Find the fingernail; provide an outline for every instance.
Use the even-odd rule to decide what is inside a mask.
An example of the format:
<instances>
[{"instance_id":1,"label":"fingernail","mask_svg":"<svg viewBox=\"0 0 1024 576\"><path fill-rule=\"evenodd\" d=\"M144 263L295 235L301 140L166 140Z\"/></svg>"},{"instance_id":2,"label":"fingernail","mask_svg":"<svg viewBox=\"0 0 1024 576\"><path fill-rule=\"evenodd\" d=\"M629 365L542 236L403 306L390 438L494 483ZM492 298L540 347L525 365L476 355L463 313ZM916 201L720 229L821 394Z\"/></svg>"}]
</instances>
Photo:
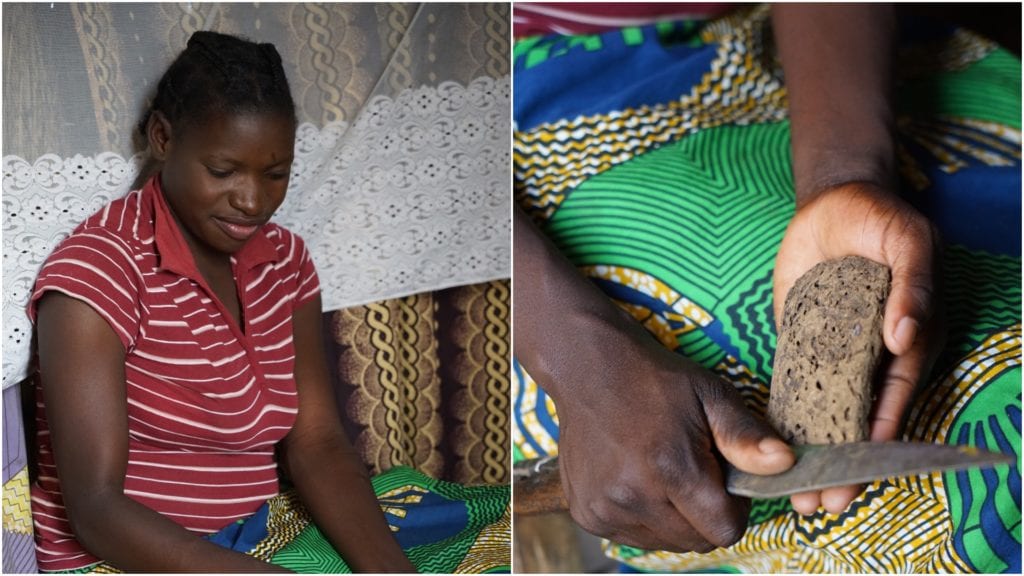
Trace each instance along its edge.
<instances>
[{"instance_id":1,"label":"fingernail","mask_svg":"<svg viewBox=\"0 0 1024 576\"><path fill-rule=\"evenodd\" d=\"M898 323L895 332L895 340L903 345L904 351L909 349L913 345L918 329L918 325L917 321L909 317L903 317Z\"/></svg>"},{"instance_id":2,"label":"fingernail","mask_svg":"<svg viewBox=\"0 0 1024 576\"><path fill-rule=\"evenodd\" d=\"M759 443L758 448L761 453L767 455L775 454L789 450L789 447L785 443L778 439L770 437L765 437Z\"/></svg>"}]
</instances>

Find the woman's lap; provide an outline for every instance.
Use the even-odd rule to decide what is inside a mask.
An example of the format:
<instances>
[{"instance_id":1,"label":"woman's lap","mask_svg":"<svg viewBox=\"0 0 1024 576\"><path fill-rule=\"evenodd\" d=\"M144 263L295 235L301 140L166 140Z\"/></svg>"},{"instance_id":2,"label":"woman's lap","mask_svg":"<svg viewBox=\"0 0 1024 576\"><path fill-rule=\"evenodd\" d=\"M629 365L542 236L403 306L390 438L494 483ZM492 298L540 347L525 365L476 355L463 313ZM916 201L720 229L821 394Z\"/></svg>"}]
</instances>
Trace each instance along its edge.
<instances>
[{"instance_id":1,"label":"woman's lap","mask_svg":"<svg viewBox=\"0 0 1024 576\"><path fill-rule=\"evenodd\" d=\"M467 573L508 572L510 568L510 519L508 486L463 486L430 478L410 468L398 467L373 477L373 486L391 529L403 550L421 573ZM218 544L300 573L347 573L352 571L313 523L293 491L286 491L264 504L254 515L230 525L207 538ZM105 564L78 571L97 573L118 571Z\"/></svg>"},{"instance_id":2,"label":"woman's lap","mask_svg":"<svg viewBox=\"0 0 1024 576\"><path fill-rule=\"evenodd\" d=\"M680 88L681 100L645 109L622 101L620 109L521 124L516 135L517 200L579 268L669 347L696 360L736 386L756 413L766 408L775 342L771 281L775 254L793 208L788 123L774 116L782 86L771 86L769 69L732 73L741 82L760 78L763 90L735 93L740 107L718 103L699 107L700 119L678 102L702 102L699 91L711 93L727 74L713 74L713 62L691 90ZM1020 455L1020 63L1010 72L1002 65L1008 55L978 39L945 36L960 52L930 60L918 54L919 66L901 81L900 162L906 196L936 221L948 241L943 276L949 323L946 349L910 411L905 439L982 446ZM608 553L638 569L679 570L726 567L747 571L1020 571L1020 468L1000 469L929 475L876 482L843 514L800 517L782 500L755 501L747 535L736 546L707 555L668 554L611 545ZM519 364L514 365L514 443L517 459L556 453L559 426L553 404ZM544 120L544 100L520 99L519 87L557 74L558 60L525 68L529 52L517 52L517 114ZM766 24L757 12L739 35L694 33L700 39L747 37L745 48L755 62L765 60L755 28ZM630 48L604 40L591 42L589 57L608 49L607 61L619 61ZM570 50L559 56L566 66L581 65ZM1002 73L973 74L975 66ZM765 113L751 112L747 100ZM648 43L656 35L642 29Z\"/></svg>"}]
</instances>

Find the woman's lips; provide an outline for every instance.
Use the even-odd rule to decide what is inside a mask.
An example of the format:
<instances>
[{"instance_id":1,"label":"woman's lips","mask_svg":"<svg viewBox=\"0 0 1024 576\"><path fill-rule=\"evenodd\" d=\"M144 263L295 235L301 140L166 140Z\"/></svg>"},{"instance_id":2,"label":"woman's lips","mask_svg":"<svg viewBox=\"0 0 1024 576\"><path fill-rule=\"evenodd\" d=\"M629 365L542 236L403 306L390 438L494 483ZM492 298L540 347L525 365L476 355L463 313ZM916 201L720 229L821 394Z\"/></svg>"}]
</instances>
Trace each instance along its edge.
<instances>
[{"instance_id":1,"label":"woman's lips","mask_svg":"<svg viewBox=\"0 0 1024 576\"><path fill-rule=\"evenodd\" d=\"M218 218L214 218L215 221L225 234L238 241L247 241L258 229L261 223L241 223L233 222Z\"/></svg>"}]
</instances>

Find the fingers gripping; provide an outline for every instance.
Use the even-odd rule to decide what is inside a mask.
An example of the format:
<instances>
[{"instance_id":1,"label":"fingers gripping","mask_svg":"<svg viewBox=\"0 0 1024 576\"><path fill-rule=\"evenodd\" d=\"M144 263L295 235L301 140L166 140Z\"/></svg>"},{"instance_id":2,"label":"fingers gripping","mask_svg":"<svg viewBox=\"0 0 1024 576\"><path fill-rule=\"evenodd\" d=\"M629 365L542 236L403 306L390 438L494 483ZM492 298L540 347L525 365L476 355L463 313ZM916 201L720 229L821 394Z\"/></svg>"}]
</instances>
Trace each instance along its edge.
<instances>
[{"instance_id":1,"label":"fingers gripping","mask_svg":"<svg viewBox=\"0 0 1024 576\"><path fill-rule=\"evenodd\" d=\"M890 295L886 306L884 324L884 337L887 349L898 357L908 352L931 317L935 303L934 251L936 238L932 227L925 220L908 215L901 226L888 228L885 243L886 258L890 264L892 278Z\"/></svg>"},{"instance_id":2,"label":"fingers gripping","mask_svg":"<svg viewBox=\"0 0 1024 576\"><path fill-rule=\"evenodd\" d=\"M709 382L701 386L698 391L716 447L729 463L742 471L757 474L778 474L790 468L795 462L795 455L770 426L747 409L739 393L729 383L719 380Z\"/></svg>"}]
</instances>

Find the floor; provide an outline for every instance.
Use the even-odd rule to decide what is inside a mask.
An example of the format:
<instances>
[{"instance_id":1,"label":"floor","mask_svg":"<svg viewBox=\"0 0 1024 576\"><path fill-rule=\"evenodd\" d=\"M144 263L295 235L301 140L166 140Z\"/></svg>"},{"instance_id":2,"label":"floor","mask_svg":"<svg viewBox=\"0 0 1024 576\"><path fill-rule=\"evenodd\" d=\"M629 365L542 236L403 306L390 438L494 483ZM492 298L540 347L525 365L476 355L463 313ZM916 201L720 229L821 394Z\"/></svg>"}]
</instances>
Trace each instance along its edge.
<instances>
[{"instance_id":1,"label":"floor","mask_svg":"<svg viewBox=\"0 0 1024 576\"><path fill-rule=\"evenodd\" d=\"M605 556L601 548L601 539L586 532L575 525L567 513L557 513L538 516L525 516L517 517L514 522L514 573L618 573L618 564Z\"/></svg>"},{"instance_id":2,"label":"floor","mask_svg":"<svg viewBox=\"0 0 1024 576\"><path fill-rule=\"evenodd\" d=\"M601 539L586 532L576 525L575 530L576 530L585 573L618 573L618 563L606 557L601 547Z\"/></svg>"}]
</instances>

